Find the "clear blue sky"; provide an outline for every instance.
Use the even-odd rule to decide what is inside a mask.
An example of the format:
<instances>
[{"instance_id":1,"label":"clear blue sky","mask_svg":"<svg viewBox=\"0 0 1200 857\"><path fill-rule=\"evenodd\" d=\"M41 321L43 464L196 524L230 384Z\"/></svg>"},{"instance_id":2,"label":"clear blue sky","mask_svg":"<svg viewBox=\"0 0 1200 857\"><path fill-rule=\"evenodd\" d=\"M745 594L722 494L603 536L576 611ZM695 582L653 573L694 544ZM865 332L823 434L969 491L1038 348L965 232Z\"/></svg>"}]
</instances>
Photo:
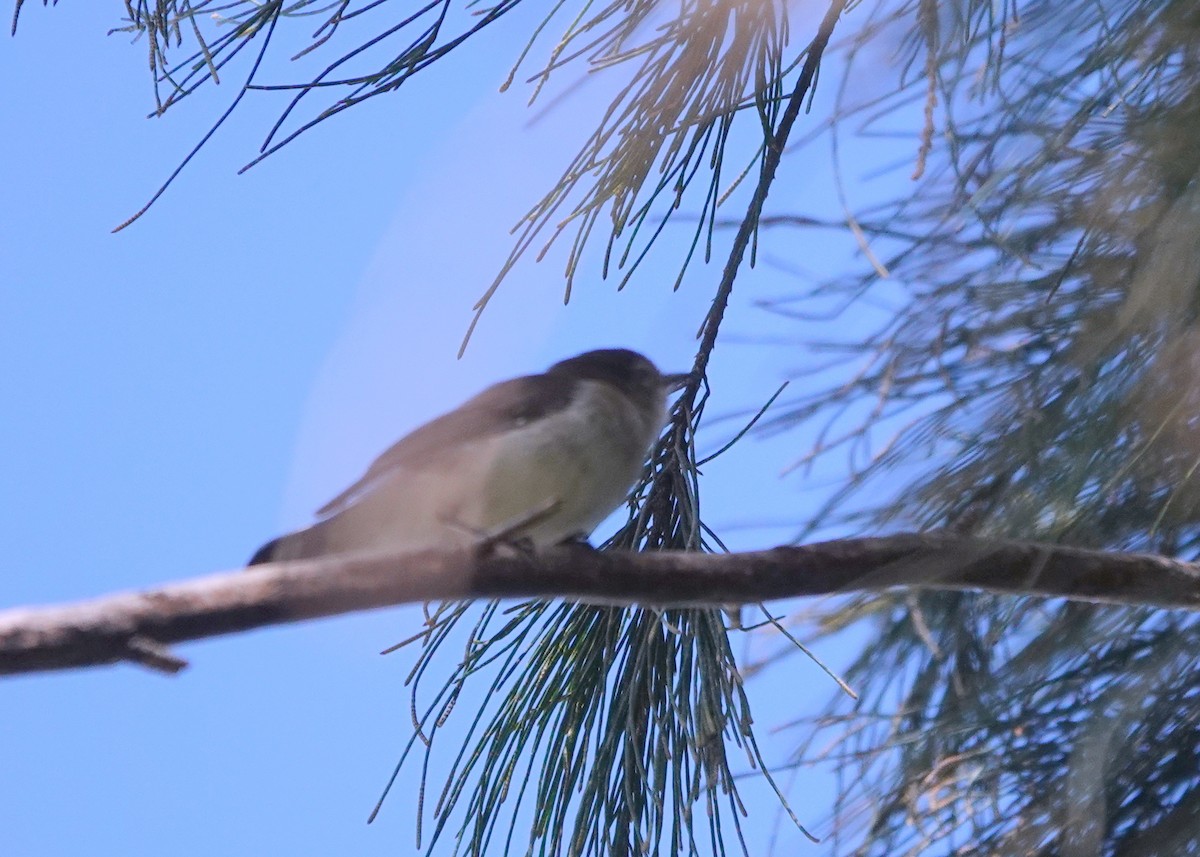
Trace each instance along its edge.
<instances>
[{"instance_id":1,"label":"clear blue sky","mask_svg":"<svg viewBox=\"0 0 1200 857\"><path fill-rule=\"evenodd\" d=\"M121 4L26 5L18 35L1 46L7 132L0 139L5 204L0 208L1 446L5 453L0 530L8 561L0 582L0 606L61 601L238 567L261 541L307 518L396 437L489 383L597 345L643 349L667 369L685 369L720 266L696 266L679 293L671 294L674 255L667 251L620 295L592 266L569 306L562 306L561 253L542 265L523 264L503 288L462 362L454 357L471 309L509 251L509 228L554 180L605 98L604 84L592 84L532 125L524 91L496 93L531 19L519 15L479 42L477 51L324 126L240 178L236 174L276 114L268 99L251 99L143 220L117 236L109 232L143 203L235 93L225 84L153 121L144 44L104 33L118 22ZM419 619L414 610L388 610L181 646L193 667L172 680L128 666L0 681L0 852L13 855L413 854L414 768L371 829L364 820L409 732L406 654L381 659L375 652L412 632ZM767 546L788 538L809 507L803 485L778 477L804 443L748 441L706 469L701 495L709 522L735 547ZM713 372L715 415L758 405L804 357L800 349L737 343L796 331L753 307L754 300L795 290L795 283L765 263L741 278ZM822 165L808 162L784 177L788 193L828 193ZM809 665L797 663L793 677L822 699L833 687ZM761 727L791 719L793 707L761 702ZM761 810L751 828L765 843L775 815ZM716 423L704 442L715 448L738 424ZM814 242L808 269L826 267L829 246ZM805 257L791 242L779 254Z\"/></svg>"}]
</instances>

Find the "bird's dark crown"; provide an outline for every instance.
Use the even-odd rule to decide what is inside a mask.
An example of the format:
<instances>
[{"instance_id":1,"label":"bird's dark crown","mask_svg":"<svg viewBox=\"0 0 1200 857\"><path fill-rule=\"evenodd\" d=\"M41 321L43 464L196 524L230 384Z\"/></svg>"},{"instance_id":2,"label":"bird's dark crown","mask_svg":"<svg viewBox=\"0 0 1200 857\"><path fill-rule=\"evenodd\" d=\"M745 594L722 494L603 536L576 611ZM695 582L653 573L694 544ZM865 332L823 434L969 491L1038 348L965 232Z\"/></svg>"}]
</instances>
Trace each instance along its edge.
<instances>
[{"instance_id":1,"label":"bird's dark crown","mask_svg":"<svg viewBox=\"0 0 1200 857\"><path fill-rule=\"evenodd\" d=\"M656 386L662 377L658 369L649 359L637 352L626 349L603 349L590 351L559 362L550 367L549 373L590 380L604 381L622 388L632 386Z\"/></svg>"},{"instance_id":2,"label":"bird's dark crown","mask_svg":"<svg viewBox=\"0 0 1200 857\"><path fill-rule=\"evenodd\" d=\"M657 401L663 395L666 378L649 359L637 352L626 349L603 349L586 352L555 364L548 369L548 374L559 375L581 380L593 380L610 384L635 400Z\"/></svg>"}]
</instances>

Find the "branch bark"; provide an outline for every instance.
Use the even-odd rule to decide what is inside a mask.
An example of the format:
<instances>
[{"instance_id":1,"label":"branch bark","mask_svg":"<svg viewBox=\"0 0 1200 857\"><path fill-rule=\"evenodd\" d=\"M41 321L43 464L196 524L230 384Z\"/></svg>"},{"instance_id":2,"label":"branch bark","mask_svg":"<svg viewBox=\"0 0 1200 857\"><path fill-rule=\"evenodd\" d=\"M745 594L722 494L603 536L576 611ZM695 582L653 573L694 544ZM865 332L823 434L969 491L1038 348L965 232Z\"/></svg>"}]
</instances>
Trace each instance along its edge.
<instances>
[{"instance_id":1,"label":"branch bark","mask_svg":"<svg viewBox=\"0 0 1200 857\"><path fill-rule=\"evenodd\" d=\"M585 547L565 546L531 555L503 548L483 556L468 552L348 555L303 562L272 564L185 581L142 592L118 593L78 603L0 611L0 675L132 661L164 672L176 672L187 664L168 650L169 644L273 625L411 602L476 598L559 597L606 605L652 604L665 607L710 606L905 586L1055 597L1120 604L1200 609L1200 566L1151 555L1109 552L934 533L845 540L737 554L597 552Z\"/></svg>"}]
</instances>

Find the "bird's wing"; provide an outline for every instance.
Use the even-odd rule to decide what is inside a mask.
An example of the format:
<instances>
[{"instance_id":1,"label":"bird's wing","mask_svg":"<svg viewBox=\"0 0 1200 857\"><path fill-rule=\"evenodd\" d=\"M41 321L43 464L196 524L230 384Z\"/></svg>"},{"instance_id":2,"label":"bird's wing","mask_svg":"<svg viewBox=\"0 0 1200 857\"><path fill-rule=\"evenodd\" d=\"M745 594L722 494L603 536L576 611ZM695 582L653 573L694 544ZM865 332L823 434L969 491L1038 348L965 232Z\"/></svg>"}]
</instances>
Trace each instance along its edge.
<instances>
[{"instance_id":1,"label":"bird's wing","mask_svg":"<svg viewBox=\"0 0 1200 857\"><path fill-rule=\"evenodd\" d=\"M459 407L421 426L397 442L377 458L362 477L318 510L318 517L328 517L344 510L382 478L401 470L420 470L432 468L452 457L467 444L514 430L568 406L573 387L572 381L559 376L542 374L516 378L493 385Z\"/></svg>"}]
</instances>

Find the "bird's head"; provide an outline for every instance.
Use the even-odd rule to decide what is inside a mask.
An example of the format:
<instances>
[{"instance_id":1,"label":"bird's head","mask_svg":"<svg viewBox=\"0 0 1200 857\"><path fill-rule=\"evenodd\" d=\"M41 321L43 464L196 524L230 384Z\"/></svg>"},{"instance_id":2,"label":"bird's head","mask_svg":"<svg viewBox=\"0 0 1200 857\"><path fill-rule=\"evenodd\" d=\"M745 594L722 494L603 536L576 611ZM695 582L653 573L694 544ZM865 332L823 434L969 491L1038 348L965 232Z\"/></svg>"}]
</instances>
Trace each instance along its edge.
<instances>
[{"instance_id":1,"label":"bird's head","mask_svg":"<svg viewBox=\"0 0 1200 857\"><path fill-rule=\"evenodd\" d=\"M612 385L636 403L652 407L660 407L664 397L671 391L681 388L690 378L690 374L664 374L644 355L628 349L602 349L587 352L554 364L547 372L582 380L600 381Z\"/></svg>"}]
</instances>

